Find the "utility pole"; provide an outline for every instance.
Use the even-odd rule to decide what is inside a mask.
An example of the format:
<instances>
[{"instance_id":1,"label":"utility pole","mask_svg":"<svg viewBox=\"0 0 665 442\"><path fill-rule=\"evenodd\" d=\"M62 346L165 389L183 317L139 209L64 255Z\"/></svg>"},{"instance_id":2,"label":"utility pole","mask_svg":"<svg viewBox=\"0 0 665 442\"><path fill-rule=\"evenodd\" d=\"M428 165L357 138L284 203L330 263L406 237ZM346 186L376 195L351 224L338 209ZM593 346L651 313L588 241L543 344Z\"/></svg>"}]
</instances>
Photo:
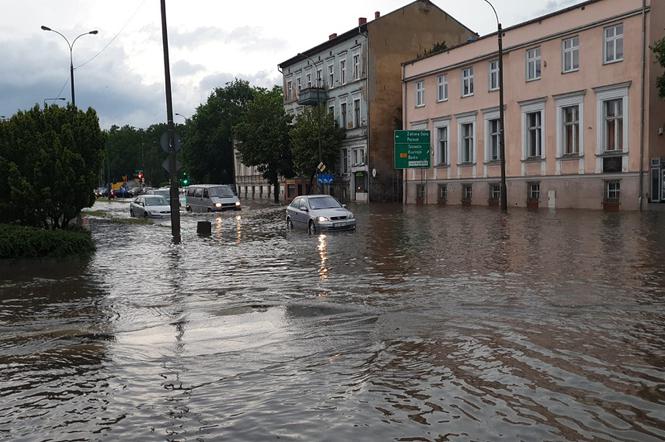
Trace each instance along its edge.
<instances>
[{"instance_id":1,"label":"utility pole","mask_svg":"<svg viewBox=\"0 0 665 442\"><path fill-rule=\"evenodd\" d=\"M174 244L179 244L181 240L180 223L179 192L176 166L175 131L173 117L172 95L171 91L170 68L167 29L165 0L161 0L161 11L162 33L164 59L166 100L167 112L167 129L169 145L169 158L170 188L170 205L172 232L172 239Z\"/></svg>"}]
</instances>

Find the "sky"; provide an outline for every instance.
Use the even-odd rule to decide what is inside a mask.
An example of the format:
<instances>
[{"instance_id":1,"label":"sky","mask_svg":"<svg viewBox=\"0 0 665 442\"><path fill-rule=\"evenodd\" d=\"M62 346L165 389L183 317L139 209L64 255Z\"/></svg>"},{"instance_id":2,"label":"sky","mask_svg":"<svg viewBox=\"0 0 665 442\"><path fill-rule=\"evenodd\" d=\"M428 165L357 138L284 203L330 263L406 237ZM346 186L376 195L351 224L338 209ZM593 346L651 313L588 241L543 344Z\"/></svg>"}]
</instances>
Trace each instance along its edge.
<instances>
[{"instance_id":1,"label":"sky","mask_svg":"<svg viewBox=\"0 0 665 442\"><path fill-rule=\"evenodd\" d=\"M63 97L67 100L46 100L50 104L64 104L70 100L69 49L62 36L39 29L42 24L62 33L71 41L78 35L93 30L99 30L98 35L83 35L73 46L76 103L79 108L93 107L98 113L102 129L112 125L142 127L166 121L160 0L0 0L0 116L9 117L17 111L43 104L45 99ZM166 0L171 75L174 109L176 122L192 116L213 90L238 77L257 86L269 87L282 82L276 64L327 40L329 34L346 32L357 25L359 16L373 19L375 10L384 15L407 4L410 0L337 0L332 3L295 0ZM577 3L583 0L492 0L503 26L507 27ZM495 31L496 21L490 7L482 0L432 0L436 5L479 34L483 35Z\"/></svg>"}]
</instances>

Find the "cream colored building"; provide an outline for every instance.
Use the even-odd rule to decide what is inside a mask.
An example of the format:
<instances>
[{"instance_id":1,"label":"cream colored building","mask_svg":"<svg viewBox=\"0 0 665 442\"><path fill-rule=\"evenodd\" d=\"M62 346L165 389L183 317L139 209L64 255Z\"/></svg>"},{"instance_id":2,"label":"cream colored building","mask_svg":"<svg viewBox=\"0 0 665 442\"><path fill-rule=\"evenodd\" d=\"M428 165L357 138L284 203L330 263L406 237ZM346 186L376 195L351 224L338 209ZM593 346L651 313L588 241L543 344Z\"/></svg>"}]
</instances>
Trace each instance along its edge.
<instances>
[{"instance_id":1,"label":"cream colored building","mask_svg":"<svg viewBox=\"0 0 665 442\"><path fill-rule=\"evenodd\" d=\"M663 73L648 46L665 35L665 2L657 0L593 0L508 28L504 30L505 141L508 201L509 206L635 210L639 208L640 196L655 201L665 200L663 172L665 168L665 103L656 91L656 78ZM404 129L427 129L431 131L432 168L405 170L405 198L407 203L489 205L498 204L500 195L498 45L496 32L435 55L403 64Z\"/></svg>"}]
</instances>

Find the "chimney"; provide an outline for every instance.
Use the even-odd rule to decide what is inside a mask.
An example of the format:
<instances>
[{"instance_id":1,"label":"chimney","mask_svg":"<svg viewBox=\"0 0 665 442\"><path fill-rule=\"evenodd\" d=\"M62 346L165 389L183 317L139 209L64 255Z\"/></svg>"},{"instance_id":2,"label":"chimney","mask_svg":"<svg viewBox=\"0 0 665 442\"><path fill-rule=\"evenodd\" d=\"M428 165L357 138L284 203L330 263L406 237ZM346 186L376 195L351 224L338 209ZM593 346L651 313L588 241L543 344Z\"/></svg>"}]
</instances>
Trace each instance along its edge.
<instances>
[{"instance_id":1,"label":"chimney","mask_svg":"<svg viewBox=\"0 0 665 442\"><path fill-rule=\"evenodd\" d=\"M366 24L367 22L367 18L363 17L359 17L358 20L358 26L361 26Z\"/></svg>"},{"instance_id":2,"label":"chimney","mask_svg":"<svg viewBox=\"0 0 665 442\"><path fill-rule=\"evenodd\" d=\"M333 33L329 35L329 40L332 40L336 38L337 37L337 33Z\"/></svg>"},{"instance_id":3,"label":"chimney","mask_svg":"<svg viewBox=\"0 0 665 442\"><path fill-rule=\"evenodd\" d=\"M380 18L380 11L375 11L374 16L375 20L376 19Z\"/></svg>"}]
</instances>

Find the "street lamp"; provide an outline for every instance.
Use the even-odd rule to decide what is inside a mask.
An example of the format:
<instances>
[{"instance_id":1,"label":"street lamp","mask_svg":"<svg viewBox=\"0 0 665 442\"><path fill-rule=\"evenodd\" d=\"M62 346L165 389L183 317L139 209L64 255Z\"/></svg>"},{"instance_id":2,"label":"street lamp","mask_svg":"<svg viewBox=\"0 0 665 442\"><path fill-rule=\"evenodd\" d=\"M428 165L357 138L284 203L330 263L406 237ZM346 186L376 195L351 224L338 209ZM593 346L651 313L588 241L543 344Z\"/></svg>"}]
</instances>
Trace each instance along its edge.
<instances>
[{"instance_id":1,"label":"street lamp","mask_svg":"<svg viewBox=\"0 0 665 442\"><path fill-rule=\"evenodd\" d=\"M318 154L319 166L322 162L321 132L322 118L323 109L322 111L323 104L319 100L320 96L317 92L317 112L318 122L317 126L318 136ZM316 70L316 62L310 57L301 53L299 55L305 57L312 63L312 67ZM320 193L323 193L323 185L320 181L318 184ZM319 79L317 77L317 87L320 87L318 83Z\"/></svg>"},{"instance_id":2,"label":"street lamp","mask_svg":"<svg viewBox=\"0 0 665 442\"><path fill-rule=\"evenodd\" d=\"M56 97L54 98L44 98L43 103L44 101L44 108L46 108L47 101L55 101L59 100L64 101L67 99L63 97Z\"/></svg>"},{"instance_id":3,"label":"street lamp","mask_svg":"<svg viewBox=\"0 0 665 442\"><path fill-rule=\"evenodd\" d=\"M500 123L499 140L500 156L501 184L501 212L507 212L507 197L506 174L505 143L505 133L504 129L505 125L504 113L503 58L502 26L495 8L489 0L484 0L492 9L496 18L497 24L499 64L499 102Z\"/></svg>"},{"instance_id":4,"label":"street lamp","mask_svg":"<svg viewBox=\"0 0 665 442\"><path fill-rule=\"evenodd\" d=\"M83 36L88 34L95 35L99 32L97 30L93 30L79 35L70 43L68 39L61 33L56 30L50 28L46 26L42 25L41 29L45 31L49 31L54 32L61 36L66 42L69 48L70 54L70 73L71 93L71 97L72 105L76 108L75 100L74 77L73 58L72 54L73 46L78 39Z\"/></svg>"},{"instance_id":5,"label":"street lamp","mask_svg":"<svg viewBox=\"0 0 665 442\"><path fill-rule=\"evenodd\" d=\"M182 117L185 121L185 123L188 119L188 118L181 114L176 112L175 115L178 116Z\"/></svg>"}]
</instances>

